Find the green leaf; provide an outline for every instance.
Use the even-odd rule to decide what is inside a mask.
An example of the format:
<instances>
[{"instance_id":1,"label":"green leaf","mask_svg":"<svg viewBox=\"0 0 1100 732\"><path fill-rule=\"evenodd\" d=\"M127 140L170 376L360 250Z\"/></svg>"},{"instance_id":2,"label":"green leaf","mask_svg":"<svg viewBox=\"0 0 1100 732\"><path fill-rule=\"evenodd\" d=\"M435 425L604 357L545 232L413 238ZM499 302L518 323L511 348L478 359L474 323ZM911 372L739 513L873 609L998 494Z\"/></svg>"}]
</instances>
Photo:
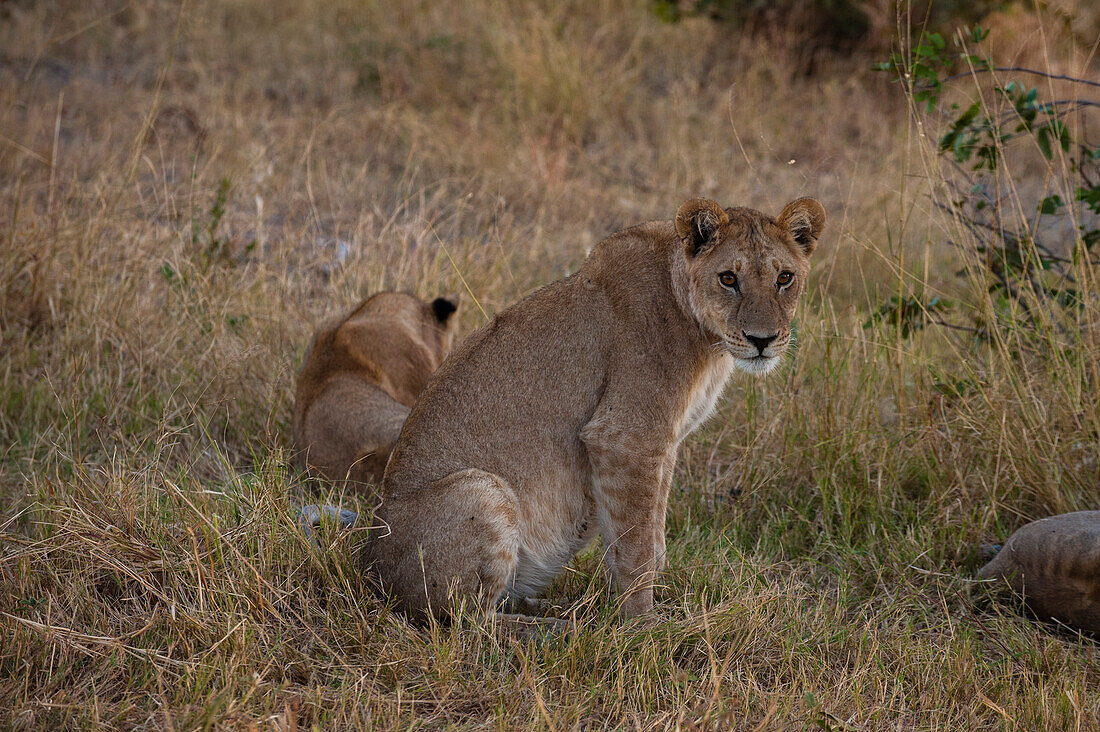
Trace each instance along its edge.
<instances>
[{"instance_id":1,"label":"green leaf","mask_svg":"<svg viewBox=\"0 0 1100 732\"><path fill-rule=\"evenodd\" d=\"M1050 128L1045 126L1038 129L1036 135L1036 140L1040 150L1046 159L1050 160L1052 157L1052 152L1050 140Z\"/></svg>"},{"instance_id":2,"label":"green leaf","mask_svg":"<svg viewBox=\"0 0 1100 732\"><path fill-rule=\"evenodd\" d=\"M660 21L671 24L680 20L681 13L678 5L676 2L665 0L659 0L650 7L652 12Z\"/></svg>"},{"instance_id":3,"label":"green leaf","mask_svg":"<svg viewBox=\"0 0 1100 732\"><path fill-rule=\"evenodd\" d=\"M960 116L954 122L949 130L940 140L940 151L946 151L951 150L958 162L965 162L970 156L977 139L971 134L965 134L980 111L980 104L976 101Z\"/></svg>"},{"instance_id":4,"label":"green leaf","mask_svg":"<svg viewBox=\"0 0 1100 732\"><path fill-rule=\"evenodd\" d=\"M1056 213L1058 209L1065 204L1059 195L1052 195L1043 199L1039 206L1039 209L1042 214L1052 214Z\"/></svg>"},{"instance_id":5,"label":"green leaf","mask_svg":"<svg viewBox=\"0 0 1100 732\"><path fill-rule=\"evenodd\" d=\"M1100 185L1093 185L1089 187L1079 187L1075 190L1074 199L1083 202L1093 213L1100 214Z\"/></svg>"}]
</instances>

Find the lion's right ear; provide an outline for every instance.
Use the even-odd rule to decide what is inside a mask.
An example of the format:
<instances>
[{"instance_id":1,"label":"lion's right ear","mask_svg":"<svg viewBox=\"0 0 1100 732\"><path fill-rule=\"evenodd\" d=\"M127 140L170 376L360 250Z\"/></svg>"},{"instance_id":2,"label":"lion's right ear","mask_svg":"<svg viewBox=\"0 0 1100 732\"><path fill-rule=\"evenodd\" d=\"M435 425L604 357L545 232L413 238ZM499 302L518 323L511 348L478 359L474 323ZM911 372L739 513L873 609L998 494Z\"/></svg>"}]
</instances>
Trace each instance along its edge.
<instances>
[{"instance_id":1,"label":"lion's right ear","mask_svg":"<svg viewBox=\"0 0 1100 732\"><path fill-rule=\"evenodd\" d=\"M457 298L451 298L439 297L432 301L431 306L434 315L440 324L446 324L458 307Z\"/></svg>"},{"instance_id":2,"label":"lion's right ear","mask_svg":"<svg viewBox=\"0 0 1100 732\"><path fill-rule=\"evenodd\" d=\"M729 215L713 200L698 198L687 201L678 209L675 221L677 234L689 258L697 256L714 244L716 231L729 222Z\"/></svg>"}]
</instances>

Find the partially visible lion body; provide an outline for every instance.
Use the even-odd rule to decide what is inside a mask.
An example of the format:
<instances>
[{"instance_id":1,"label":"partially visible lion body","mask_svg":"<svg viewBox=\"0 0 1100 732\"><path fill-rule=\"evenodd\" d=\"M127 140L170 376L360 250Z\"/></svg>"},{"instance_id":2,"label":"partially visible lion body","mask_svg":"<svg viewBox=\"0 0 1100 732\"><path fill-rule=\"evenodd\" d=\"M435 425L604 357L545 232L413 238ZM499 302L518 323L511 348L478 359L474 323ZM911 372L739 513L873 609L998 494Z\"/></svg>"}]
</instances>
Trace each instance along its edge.
<instances>
[{"instance_id":1,"label":"partially visible lion body","mask_svg":"<svg viewBox=\"0 0 1100 732\"><path fill-rule=\"evenodd\" d=\"M490 611L506 598L519 599L541 592L597 531L603 535L607 562L627 615L646 611L653 603L653 582L665 559L664 527L668 493L680 442L710 414L733 367L761 374L775 365L788 344L791 316L809 270L808 259L825 220L819 203L804 198L789 205L777 220L746 208L723 209L699 198L683 205L674 221L650 222L613 235L598 245L578 272L538 291L500 314L465 341L428 383L407 421L387 467L377 516L390 530L370 536L364 554L371 571L404 611L445 614L454 603L467 599Z\"/></svg>"},{"instance_id":2,"label":"partially visible lion body","mask_svg":"<svg viewBox=\"0 0 1100 732\"><path fill-rule=\"evenodd\" d=\"M332 481L348 481L355 485L379 484L390 452L419 392L450 349L453 333L454 302L440 297L430 304L404 293L384 292L370 296L349 313L326 321L312 338L296 387L293 433L296 452L308 464Z\"/></svg>"},{"instance_id":3,"label":"partially visible lion body","mask_svg":"<svg viewBox=\"0 0 1100 732\"><path fill-rule=\"evenodd\" d=\"M1100 511L1083 511L1053 516L1035 521L1020 528L1008 539L998 554L980 570L979 576L984 579L1005 580L1041 620L1055 619L1068 625L1100 635Z\"/></svg>"}]
</instances>

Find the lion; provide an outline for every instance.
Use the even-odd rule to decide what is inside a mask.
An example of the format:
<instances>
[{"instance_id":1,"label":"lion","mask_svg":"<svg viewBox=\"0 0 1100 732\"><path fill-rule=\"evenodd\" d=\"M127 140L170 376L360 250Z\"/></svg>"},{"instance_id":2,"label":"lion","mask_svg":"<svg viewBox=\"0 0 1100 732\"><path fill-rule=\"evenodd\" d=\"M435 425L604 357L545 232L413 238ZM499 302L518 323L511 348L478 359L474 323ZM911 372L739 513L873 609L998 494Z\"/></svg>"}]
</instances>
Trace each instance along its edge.
<instances>
[{"instance_id":1,"label":"lion","mask_svg":"<svg viewBox=\"0 0 1100 732\"><path fill-rule=\"evenodd\" d=\"M684 202L673 220L644 223L600 241L577 272L539 290L504 311L460 345L432 377L406 420L383 477L375 523L362 551L369 576L408 616L447 618L460 604L493 613L540 593L597 532L602 535L606 564L624 616L635 616L653 608L654 582L665 561L664 516L680 442L710 415L733 368L761 376L775 368L790 344L792 319L826 215L821 203L804 197L788 204L776 218L742 206L724 209L709 199Z\"/></svg>"},{"instance_id":2,"label":"lion","mask_svg":"<svg viewBox=\"0 0 1100 732\"><path fill-rule=\"evenodd\" d=\"M1100 511L1082 511L1044 518L1025 525L1011 535L998 554L978 572L981 579L1006 582L1040 620L1054 619L1072 627L1100 636Z\"/></svg>"},{"instance_id":3,"label":"lion","mask_svg":"<svg viewBox=\"0 0 1100 732\"><path fill-rule=\"evenodd\" d=\"M312 338L296 386L292 436L299 459L332 481L360 487L379 484L391 450L418 394L452 347L457 300L441 297L427 303L407 293L379 292L364 300L351 313L326 321Z\"/></svg>"}]
</instances>

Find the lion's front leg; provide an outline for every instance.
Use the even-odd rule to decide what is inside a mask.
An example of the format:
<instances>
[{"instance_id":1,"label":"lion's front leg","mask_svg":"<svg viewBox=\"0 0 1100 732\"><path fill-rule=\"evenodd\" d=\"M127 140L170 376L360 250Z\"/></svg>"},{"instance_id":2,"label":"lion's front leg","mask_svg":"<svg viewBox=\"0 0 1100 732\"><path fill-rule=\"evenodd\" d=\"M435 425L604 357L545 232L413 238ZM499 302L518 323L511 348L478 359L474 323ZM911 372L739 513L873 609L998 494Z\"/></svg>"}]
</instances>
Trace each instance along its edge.
<instances>
[{"instance_id":1,"label":"lion's front leg","mask_svg":"<svg viewBox=\"0 0 1100 732\"><path fill-rule=\"evenodd\" d=\"M661 467L660 486L657 501L656 513L654 525L654 536L656 568L658 574L663 571L666 561L666 539L665 535L667 508L668 499L678 451L675 447L669 450Z\"/></svg>"},{"instance_id":2,"label":"lion's front leg","mask_svg":"<svg viewBox=\"0 0 1100 732\"><path fill-rule=\"evenodd\" d=\"M655 451L646 447L648 439L603 425L590 423L581 434L587 447L593 473L592 480L600 531L603 537L606 561L616 590L622 598L622 612L629 617L651 610L653 603L653 586L664 557L663 524L658 529L658 515L661 511L665 450ZM661 538L660 547L656 539L659 529Z\"/></svg>"}]
</instances>

